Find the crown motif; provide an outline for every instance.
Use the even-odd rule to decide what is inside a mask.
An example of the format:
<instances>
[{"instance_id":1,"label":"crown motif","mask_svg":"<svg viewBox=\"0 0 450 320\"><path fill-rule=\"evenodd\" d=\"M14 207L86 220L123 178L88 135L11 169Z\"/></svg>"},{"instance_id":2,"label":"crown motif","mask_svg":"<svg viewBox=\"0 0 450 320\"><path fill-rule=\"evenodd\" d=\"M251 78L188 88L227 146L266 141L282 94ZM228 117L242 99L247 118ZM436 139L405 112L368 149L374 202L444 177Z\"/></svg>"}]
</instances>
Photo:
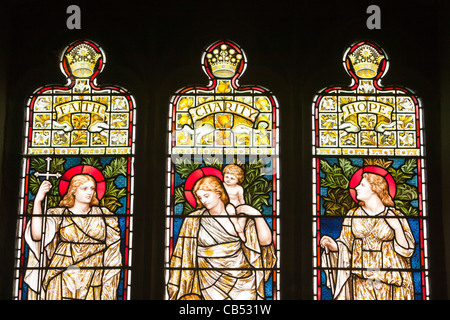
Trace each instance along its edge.
<instances>
[{"instance_id":1,"label":"crown motif","mask_svg":"<svg viewBox=\"0 0 450 320\"><path fill-rule=\"evenodd\" d=\"M354 53L349 55L351 61L355 70L357 76L361 78L372 78L376 76L380 63L385 57L385 56L381 54L373 47L369 45L365 44L357 48Z\"/></svg>"},{"instance_id":2,"label":"crown motif","mask_svg":"<svg viewBox=\"0 0 450 320\"><path fill-rule=\"evenodd\" d=\"M212 72L216 77L221 78L228 78L234 75L238 64L241 60L243 58L241 54L237 53L235 49L229 47L225 44L221 44L220 49L215 49L206 56L211 67Z\"/></svg>"},{"instance_id":3,"label":"crown motif","mask_svg":"<svg viewBox=\"0 0 450 320\"><path fill-rule=\"evenodd\" d=\"M83 43L76 46L68 53L67 52L66 57L73 74L77 77L83 78L91 76L94 72L95 67L98 60L101 56L101 54L95 51L92 47L88 45Z\"/></svg>"}]
</instances>

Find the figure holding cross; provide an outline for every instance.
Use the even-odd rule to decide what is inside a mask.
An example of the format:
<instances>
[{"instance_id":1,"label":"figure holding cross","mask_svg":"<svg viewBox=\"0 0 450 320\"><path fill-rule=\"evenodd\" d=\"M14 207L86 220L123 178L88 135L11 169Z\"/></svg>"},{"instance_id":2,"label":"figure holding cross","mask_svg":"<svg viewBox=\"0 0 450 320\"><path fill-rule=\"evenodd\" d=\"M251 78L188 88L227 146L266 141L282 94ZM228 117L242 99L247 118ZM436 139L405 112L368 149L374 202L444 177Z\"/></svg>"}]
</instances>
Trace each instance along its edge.
<instances>
[{"instance_id":1,"label":"figure holding cross","mask_svg":"<svg viewBox=\"0 0 450 320\"><path fill-rule=\"evenodd\" d=\"M34 200L32 216L25 230L25 238L30 250L25 280L30 289L28 299L53 300L112 300L117 299L117 289L120 277L120 268L122 264L122 258L120 248L120 229L117 217L105 207L99 207L99 200L104 194L104 177L98 169L88 165L80 165L71 168L64 173L59 182L59 188L62 198L58 207L42 210L43 202L45 207L46 196L52 187L50 181L44 180L41 184Z\"/></svg>"},{"instance_id":2,"label":"figure holding cross","mask_svg":"<svg viewBox=\"0 0 450 320\"><path fill-rule=\"evenodd\" d=\"M42 182L34 201L33 212L34 217L32 227L32 236L34 240L40 241L42 235L43 227L43 221L42 212L47 212L47 193L51 190L52 186L51 182L49 180L50 177L54 177L58 178L62 176L59 172L55 173L50 173L50 165L52 160L49 156L45 159L47 164L45 173L35 172L35 177L43 177L46 179ZM42 201L44 204L44 208L42 211Z\"/></svg>"}]
</instances>

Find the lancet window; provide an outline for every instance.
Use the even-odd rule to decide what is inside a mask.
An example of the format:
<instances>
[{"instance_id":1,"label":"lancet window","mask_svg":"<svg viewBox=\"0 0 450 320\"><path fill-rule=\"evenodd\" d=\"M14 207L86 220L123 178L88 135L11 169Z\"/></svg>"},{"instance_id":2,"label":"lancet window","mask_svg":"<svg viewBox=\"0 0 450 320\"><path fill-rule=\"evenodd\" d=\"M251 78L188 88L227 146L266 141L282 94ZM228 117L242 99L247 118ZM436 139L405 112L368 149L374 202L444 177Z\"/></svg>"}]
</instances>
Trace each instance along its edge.
<instances>
[{"instance_id":1,"label":"lancet window","mask_svg":"<svg viewBox=\"0 0 450 320\"><path fill-rule=\"evenodd\" d=\"M313 131L312 163L313 171L313 189L314 275L314 298L320 300L343 299L374 299L423 300L429 298L427 243L428 216L427 207L425 147L422 102L412 90L399 86L385 86L380 83L390 64L387 54L380 46L370 42L361 41L349 47L343 56L343 64L352 81L349 86L334 86L323 89L316 95L312 107Z\"/></svg>"},{"instance_id":2,"label":"lancet window","mask_svg":"<svg viewBox=\"0 0 450 320\"><path fill-rule=\"evenodd\" d=\"M130 298L131 263L133 227L135 128L135 102L133 97L126 89L115 86L102 86L97 84L96 78L106 65L106 55L99 45L89 40L80 40L69 45L61 53L59 65L67 80L67 84L43 86L30 95L25 110L24 141L20 202L17 226L14 298L21 300L81 300L98 299L125 300Z\"/></svg>"},{"instance_id":3,"label":"lancet window","mask_svg":"<svg viewBox=\"0 0 450 320\"><path fill-rule=\"evenodd\" d=\"M209 84L205 86L189 86L176 91L170 102L168 140L166 228L165 251L166 299L187 299L210 300L279 299L279 237L279 145L278 102L270 91L260 86L240 86L239 78L247 68L247 58L241 47L231 41L218 41L205 48L201 61L203 69L209 79Z\"/></svg>"}]
</instances>

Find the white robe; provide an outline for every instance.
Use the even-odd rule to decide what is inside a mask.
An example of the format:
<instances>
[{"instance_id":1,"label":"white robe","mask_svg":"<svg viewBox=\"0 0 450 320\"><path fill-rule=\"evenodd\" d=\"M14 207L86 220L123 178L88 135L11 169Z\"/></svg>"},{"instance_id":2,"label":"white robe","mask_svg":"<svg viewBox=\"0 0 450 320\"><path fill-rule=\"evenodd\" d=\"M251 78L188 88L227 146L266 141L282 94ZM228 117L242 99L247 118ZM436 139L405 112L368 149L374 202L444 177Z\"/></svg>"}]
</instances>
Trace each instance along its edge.
<instances>
[{"instance_id":1,"label":"white robe","mask_svg":"<svg viewBox=\"0 0 450 320\"><path fill-rule=\"evenodd\" d=\"M25 239L30 249L29 254L27 268L24 281L29 285L29 299L47 299L51 300L68 299L105 299L112 300L117 298L117 286L119 281L120 269L122 262L120 250L120 231L117 220L107 208L92 207L90 212L85 216L73 216L67 208L52 208L47 211L42 241L34 241L31 236L31 221L27 224L25 232Z\"/></svg>"},{"instance_id":2,"label":"white robe","mask_svg":"<svg viewBox=\"0 0 450 320\"><path fill-rule=\"evenodd\" d=\"M167 286L170 299L195 299L236 300L259 300L264 299L264 284L268 279L276 262L273 244L266 246L260 246L254 221L249 218L245 227L246 243L242 242L232 229L231 221L226 217L212 217L207 210L198 210L186 217L180 232L179 237L170 262L170 278Z\"/></svg>"}]
</instances>

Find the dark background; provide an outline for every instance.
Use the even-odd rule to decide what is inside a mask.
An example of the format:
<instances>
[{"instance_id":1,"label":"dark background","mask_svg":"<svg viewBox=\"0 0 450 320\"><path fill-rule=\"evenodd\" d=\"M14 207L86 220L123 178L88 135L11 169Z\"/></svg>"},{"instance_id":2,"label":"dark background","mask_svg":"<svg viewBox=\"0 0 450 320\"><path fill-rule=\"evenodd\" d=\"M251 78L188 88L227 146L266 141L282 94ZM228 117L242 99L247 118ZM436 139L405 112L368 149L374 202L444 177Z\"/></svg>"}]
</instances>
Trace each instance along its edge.
<instances>
[{"instance_id":1,"label":"dark background","mask_svg":"<svg viewBox=\"0 0 450 320\"><path fill-rule=\"evenodd\" d=\"M224 38L234 41L242 47L248 57L248 68L240 80L241 85L255 84L271 89L280 103L281 183L281 298L288 300L312 300L311 151L311 106L314 95L323 87L349 84L350 80L342 65L342 56L348 46L359 40L371 40L384 48L391 62L382 84L406 86L422 97L425 115L428 189L430 286L432 299L447 299L450 285L450 205L447 200L450 194L449 142L450 96L450 13L444 1L216 1L34 1L17 0L1 5L0 28L0 226L0 299L12 299L15 226L17 218L24 110L28 96L36 89L47 84L66 84L58 63L61 50L75 40L88 38L102 46L106 55L106 66L97 79L98 85L115 84L130 90L137 102L136 186L133 252L132 300L163 299L164 285L163 269L166 141L169 98L177 89L189 85L206 85L208 80L200 65L202 49L217 40ZM81 30L70 30L66 27L67 7L76 3L81 9ZM367 6L377 4L381 10L381 30L369 30L366 26Z\"/></svg>"}]
</instances>

